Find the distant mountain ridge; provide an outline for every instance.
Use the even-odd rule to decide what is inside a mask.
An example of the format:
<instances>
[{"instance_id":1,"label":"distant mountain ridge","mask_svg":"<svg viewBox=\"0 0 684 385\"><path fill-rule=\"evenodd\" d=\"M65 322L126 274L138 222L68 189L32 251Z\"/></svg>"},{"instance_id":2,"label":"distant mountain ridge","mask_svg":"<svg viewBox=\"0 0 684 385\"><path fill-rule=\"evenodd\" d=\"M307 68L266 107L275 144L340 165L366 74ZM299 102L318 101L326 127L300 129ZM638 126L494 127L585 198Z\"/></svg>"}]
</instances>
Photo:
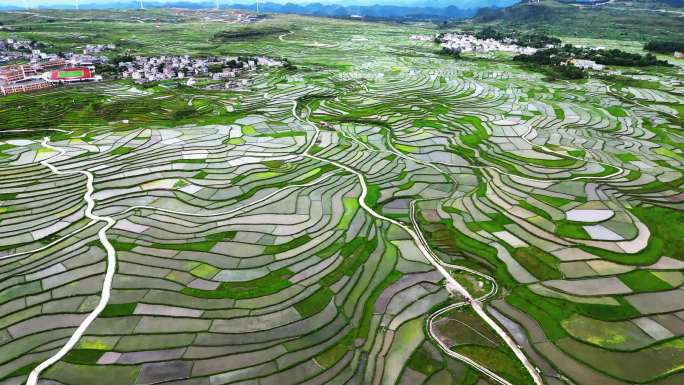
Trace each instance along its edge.
<instances>
[{"instance_id":1,"label":"distant mountain ridge","mask_svg":"<svg viewBox=\"0 0 684 385\"><path fill-rule=\"evenodd\" d=\"M306 15L332 17L347 17L358 16L375 19L430 19L434 20L463 19L474 16L478 9L486 6L496 8L512 5L521 0L436 0L432 1L420 0L396 0L397 6L386 0L378 0L378 4L368 5L341 4L344 2L314 2L305 4L266 2L261 4L260 8L263 12L278 13L293 13ZM200 2L164 0L160 1L149 0L144 2L147 8L168 8L172 7L194 9L215 8L215 1L209 0ZM89 3L83 2L79 5L81 9L134 9L139 7L138 1L133 0L127 1L116 1L101 3ZM255 11L255 2L237 0L233 3L228 0L222 0L220 7ZM57 8L62 9L73 9L74 5L65 0L65 4L57 5L32 7L32 8L45 9ZM18 7L0 6L0 9L21 9Z\"/></svg>"},{"instance_id":2,"label":"distant mountain ridge","mask_svg":"<svg viewBox=\"0 0 684 385\"><path fill-rule=\"evenodd\" d=\"M608 2L593 0L525 0L515 5L504 8L480 8L469 22L473 25L481 25L497 26L502 29L514 29L546 33L556 36L571 36L643 41L656 40L681 40L684 35L684 0L615 0Z\"/></svg>"},{"instance_id":3,"label":"distant mountain ridge","mask_svg":"<svg viewBox=\"0 0 684 385\"><path fill-rule=\"evenodd\" d=\"M463 8L452 5L442 7L436 6L409 6L387 5L380 4L372 5L347 5L312 3L303 5L290 3L281 4L277 3L263 3L260 8L265 12L282 13L294 13L308 15L334 17L342 17L361 16L370 18L385 19L462 19L474 16L478 8ZM232 4L226 6L232 8L250 10L255 8L253 4Z\"/></svg>"}]
</instances>

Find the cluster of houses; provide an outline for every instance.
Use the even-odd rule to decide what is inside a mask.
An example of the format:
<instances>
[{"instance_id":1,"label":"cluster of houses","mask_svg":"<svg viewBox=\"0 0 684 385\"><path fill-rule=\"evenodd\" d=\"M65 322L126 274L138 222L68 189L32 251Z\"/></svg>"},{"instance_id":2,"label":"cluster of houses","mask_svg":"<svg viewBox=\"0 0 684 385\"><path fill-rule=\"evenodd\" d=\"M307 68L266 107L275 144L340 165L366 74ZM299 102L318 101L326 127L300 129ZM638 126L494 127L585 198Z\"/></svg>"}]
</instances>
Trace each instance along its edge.
<instances>
[{"instance_id":1,"label":"cluster of houses","mask_svg":"<svg viewBox=\"0 0 684 385\"><path fill-rule=\"evenodd\" d=\"M450 33L437 36L437 40L441 43L442 48L451 52L465 52L484 53L494 51L503 51L529 55L533 54L539 50L533 47L519 46L511 39L504 39L502 42L494 39L480 39L473 35L468 34ZM605 69L604 65L599 64L592 60L576 59L571 59L564 64L586 69L601 71ZM414 40L427 41L429 36L421 36L415 35L410 38Z\"/></svg>"},{"instance_id":2,"label":"cluster of houses","mask_svg":"<svg viewBox=\"0 0 684 385\"><path fill-rule=\"evenodd\" d=\"M94 75L92 68L84 67L75 67L69 62L62 58L57 58L35 63L0 67L0 95L7 95L34 91L47 88L60 84L100 81L102 77Z\"/></svg>"},{"instance_id":3,"label":"cluster of houses","mask_svg":"<svg viewBox=\"0 0 684 385\"><path fill-rule=\"evenodd\" d=\"M485 53L495 51L503 51L529 55L534 53L538 50L532 47L518 46L513 40L507 39L500 41L493 39L480 39L473 35L457 33L446 33L440 36L441 46L446 50L453 52L464 52Z\"/></svg>"},{"instance_id":4,"label":"cluster of houses","mask_svg":"<svg viewBox=\"0 0 684 385\"><path fill-rule=\"evenodd\" d=\"M38 43L26 40L19 40L8 38L0 41L0 63L5 63L15 61L27 61L32 58L34 50L38 49Z\"/></svg>"},{"instance_id":5,"label":"cluster of houses","mask_svg":"<svg viewBox=\"0 0 684 385\"><path fill-rule=\"evenodd\" d=\"M103 56L96 56L92 54L103 51L106 47L90 46L85 47L83 54L73 53L59 54L46 53L41 50L38 42L8 38L0 41L0 62L24 62L24 64L7 65L0 68L0 95L6 95L33 91L48 88L58 84L98 81L102 78L93 74L95 64L106 62L107 58Z\"/></svg>"},{"instance_id":6,"label":"cluster of houses","mask_svg":"<svg viewBox=\"0 0 684 385\"><path fill-rule=\"evenodd\" d=\"M40 43L34 41L24 40L18 40L11 38L0 40L0 63L22 62L39 63L60 58L65 59L75 65L92 65L107 62L106 56L98 55L105 51L116 49L116 45L112 44L104 45L87 45L83 48L82 53L62 53L58 54L42 52Z\"/></svg>"},{"instance_id":7,"label":"cluster of houses","mask_svg":"<svg viewBox=\"0 0 684 385\"><path fill-rule=\"evenodd\" d=\"M83 49L83 54L86 55L93 55L97 54L102 53L105 51L114 50L117 48L115 44L98 45L88 44Z\"/></svg>"},{"instance_id":8,"label":"cluster of houses","mask_svg":"<svg viewBox=\"0 0 684 385\"><path fill-rule=\"evenodd\" d=\"M95 65L108 64L108 58L102 54L104 51L117 49L115 44L99 45L88 44L78 54L73 52L56 54L42 52L40 43L12 39L0 40L0 58L6 62L17 62L22 63L0 67L0 95L34 91L51 87L57 84L67 84L81 82L101 81L102 77L95 74ZM273 67L281 67L288 64L286 60L279 60L263 56L257 57L219 57L193 58L189 56L170 56L148 57L139 56L128 60L118 61L116 69L123 79L131 79L138 83L175 79L184 79L187 85L194 85L199 77L226 81L221 87L231 88L240 84L236 79L242 72L255 70L258 66Z\"/></svg>"},{"instance_id":9,"label":"cluster of houses","mask_svg":"<svg viewBox=\"0 0 684 385\"><path fill-rule=\"evenodd\" d=\"M218 80L237 77L241 72L255 69L259 66L277 67L284 66L286 62L266 57L256 57L252 58L240 57L222 57L194 58L187 56L170 56L148 57L137 56L133 61L119 62L119 68L122 77L132 79L138 83L143 83L173 79L186 79L188 85L193 85L198 77L207 78Z\"/></svg>"},{"instance_id":10,"label":"cluster of houses","mask_svg":"<svg viewBox=\"0 0 684 385\"><path fill-rule=\"evenodd\" d=\"M597 71L602 71L605 67L604 65L596 63L596 62L592 60L580 59L571 59L565 64L568 65L573 65L573 66L585 69L589 69Z\"/></svg>"},{"instance_id":11,"label":"cluster of houses","mask_svg":"<svg viewBox=\"0 0 684 385\"><path fill-rule=\"evenodd\" d=\"M237 20L238 23L245 24L249 24L257 22L260 18L260 16L258 15L244 12L236 11L235 13Z\"/></svg>"},{"instance_id":12,"label":"cluster of houses","mask_svg":"<svg viewBox=\"0 0 684 385\"><path fill-rule=\"evenodd\" d=\"M54 54L42 52L38 43L27 41L17 41L13 39L0 40L0 57L8 58L4 61L22 63L0 67L0 95L28 92L48 88L58 84L68 84L82 82L101 81L102 77L95 74L95 65L108 63L107 56L101 55L104 51L117 49L115 45L86 45L80 53L66 53ZM245 81L236 79L242 72L254 70L259 66L274 67L286 66L287 61L273 59L268 57L220 57L194 58L187 56L171 56L145 57L139 56L127 61L119 61L116 69L123 78L131 79L138 83L143 83L173 79L183 79L189 85L194 85L199 77L226 81L221 87L232 88Z\"/></svg>"},{"instance_id":13,"label":"cluster of houses","mask_svg":"<svg viewBox=\"0 0 684 385\"><path fill-rule=\"evenodd\" d=\"M411 40L420 41L434 41L435 38L431 36L425 35L411 35L410 38Z\"/></svg>"}]
</instances>

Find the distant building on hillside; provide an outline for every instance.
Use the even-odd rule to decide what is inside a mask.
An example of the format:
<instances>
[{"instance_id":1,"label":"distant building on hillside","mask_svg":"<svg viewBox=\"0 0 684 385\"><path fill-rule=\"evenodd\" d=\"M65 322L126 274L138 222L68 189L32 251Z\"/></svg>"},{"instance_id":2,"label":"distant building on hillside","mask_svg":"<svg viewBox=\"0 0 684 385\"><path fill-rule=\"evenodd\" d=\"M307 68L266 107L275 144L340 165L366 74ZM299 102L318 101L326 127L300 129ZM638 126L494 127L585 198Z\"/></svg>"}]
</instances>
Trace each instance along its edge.
<instances>
[{"instance_id":1,"label":"distant building on hillside","mask_svg":"<svg viewBox=\"0 0 684 385\"><path fill-rule=\"evenodd\" d=\"M437 41L441 42L441 46L448 51L453 52L462 52L485 53L496 51L502 51L530 55L535 53L537 49L533 47L519 46L512 41L498 41L494 39L480 39L473 35L461 33L445 33L437 36Z\"/></svg>"},{"instance_id":2,"label":"distant building on hillside","mask_svg":"<svg viewBox=\"0 0 684 385\"><path fill-rule=\"evenodd\" d=\"M434 37L426 35L413 35L409 37L411 40L422 41L433 41L434 39Z\"/></svg>"},{"instance_id":3,"label":"distant building on hillside","mask_svg":"<svg viewBox=\"0 0 684 385\"><path fill-rule=\"evenodd\" d=\"M674 53L674 57L677 58L684 58L684 52L681 52L677 51L675 52Z\"/></svg>"},{"instance_id":4,"label":"distant building on hillside","mask_svg":"<svg viewBox=\"0 0 684 385\"><path fill-rule=\"evenodd\" d=\"M255 15L238 11L234 14L237 16L237 22L245 24L254 23L260 19Z\"/></svg>"},{"instance_id":5,"label":"distant building on hillside","mask_svg":"<svg viewBox=\"0 0 684 385\"><path fill-rule=\"evenodd\" d=\"M568 62L576 67L577 67L585 69L590 69L594 70L599 71L604 69L604 66L595 62L595 61L590 60L578 59L573 59Z\"/></svg>"},{"instance_id":6,"label":"distant building on hillside","mask_svg":"<svg viewBox=\"0 0 684 385\"><path fill-rule=\"evenodd\" d=\"M95 56L83 54L84 55L78 54L74 54L70 56L68 61L71 66L78 67L93 67L98 64L106 63L109 60L104 56Z\"/></svg>"}]
</instances>

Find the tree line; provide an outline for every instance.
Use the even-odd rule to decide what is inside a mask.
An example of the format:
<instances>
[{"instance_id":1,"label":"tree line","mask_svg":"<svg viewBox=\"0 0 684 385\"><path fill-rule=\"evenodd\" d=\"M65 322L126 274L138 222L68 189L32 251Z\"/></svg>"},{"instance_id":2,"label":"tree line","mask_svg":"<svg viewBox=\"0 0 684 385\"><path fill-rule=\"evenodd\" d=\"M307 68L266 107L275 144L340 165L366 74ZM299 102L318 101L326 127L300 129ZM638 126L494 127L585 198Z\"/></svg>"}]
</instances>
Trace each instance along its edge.
<instances>
[{"instance_id":1,"label":"tree line","mask_svg":"<svg viewBox=\"0 0 684 385\"><path fill-rule=\"evenodd\" d=\"M546 73L553 78L568 79L581 79L586 77L587 73L584 69L575 66L569 63L572 59L577 59L590 60L603 65L611 65L637 67L651 66L655 65L664 66L672 66L668 62L657 59L653 54L649 53L645 55L630 53L616 49L593 49L575 46L568 44L561 47L556 47L547 49L539 50L533 54L521 54L514 57L514 61L520 62L529 65L534 65L534 69L540 70Z\"/></svg>"},{"instance_id":2,"label":"tree line","mask_svg":"<svg viewBox=\"0 0 684 385\"><path fill-rule=\"evenodd\" d=\"M676 51L684 52L684 41L680 42L668 41L650 41L644 45L644 50L652 52L660 53L665 54L671 54Z\"/></svg>"},{"instance_id":3,"label":"tree line","mask_svg":"<svg viewBox=\"0 0 684 385\"><path fill-rule=\"evenodd\" d=\"M557 65L572 59L576 59L591 60L599 64L606 65L612 65L634 67L657 66L672 66L666 61L660 60L654 55L650 53L643 55L627 52L617 49L594 49L574 46L569 43L563 46L540 50L533 54L529 55L517 55L513 60L546 65Z\"/></svg>"}]
</instances>

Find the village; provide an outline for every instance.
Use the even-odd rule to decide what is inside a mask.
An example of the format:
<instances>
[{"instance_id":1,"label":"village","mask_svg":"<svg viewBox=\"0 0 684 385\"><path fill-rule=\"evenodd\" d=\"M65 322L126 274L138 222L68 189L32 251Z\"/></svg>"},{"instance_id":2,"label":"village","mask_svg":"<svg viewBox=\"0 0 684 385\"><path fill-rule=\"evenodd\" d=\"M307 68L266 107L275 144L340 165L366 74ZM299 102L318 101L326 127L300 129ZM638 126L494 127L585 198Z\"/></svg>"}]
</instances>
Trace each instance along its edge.
<instances>
[{"instance_id":1,"label":"village","mask_svg":"<svg viewBox=\"0 0 684 385\"><path fill-rule=\"evenodd\" d=\"M514 60L533 61L535 57L551 56L558 66L565 67L574 67L580 70L589 70L597 72L604 72L609 75L621 75L623 70L607 68L608 65L628 66L640 66L658 64L664 64L664 61L659 61L655 56L648 54L644 56L619 50L593 46L562 44L559 39L540 34L503 33L492 29L485 29L477 33L460 32L440 33L432 37L425 35L412 35L409 39L424 42L433 41L441 46L442 53L457 56L463 53L470 53L480 56L492 52L507 52L515 54ZM678 59L684 58L684 53L675 50L673 58Z\"/></svg>"},{"instance_id":2,"label":"village","mask_svg":"<svg viewBox=\"0 0 684 385\"><path fill-rule=\"evenodd\" d=\"M0 63L23 63L21 64L13 64L0 67L0 95L7 95L34 91L49 88L56 85L86 82L96 82L102 80L101 76L94 74L95 66L107 62L107 56L101 55L104 51L117 49L114 44L104 45L87 45L82 49L82 53L44 53L40 43L32 41L8 38L0 41Z\"/></svg>"},{"instance_id":3,"label":"village","mask_svg":"<svg viewBox=\"0 0 684 385\"><path fill-rule=\"evenodd\" d=\"M482 39L470 34L456 33L445 33L437 36L436 39L444 49L454 52L462 52L485 53L496 51L510 52L520 54L534 54L538 48L517 45L513 39L505 39L501 41L490 38L486 39Z\"/></svg>"},{"instance_id":4,"label":"village","mask_svg":"<svg viewBox=\"0 0 684 385\"><path fill-rule=\"evenodd\" d=\"M444 52L460 54L464 52L479 53L487 53L497 51L526 55L533 55L541 49L546 49L556 47L552 44L548 44L543 48L537 48L516 44L516 40L511 38L497 39L490 38L484 39L471 34L459 33L446 33L435 36L434 41L440 44ZM574 66L579 68L600 71L604 69L604 65L599 64L592 60L572 59L562 64ZM434 40L426 36L412 36L411 39L421 41Z\"/></svg>"},{"instance_id":5,"label":"village","mask_svg":"<svg viewBox=\"0 0 684 385\"><path fill-rule=\"evenodd\" d=\"M137 56L118 63L118 69L123 79L131 79L140 84L158 81L176 79L185 81L186 85L191 86L195 84L198 78L208 78L214 80L234 79L244 72L256 70L258 66L273 67L282 67L288 65L287 60L278 60L266 57L220 57L194 58L186 56L170 56L148 57ZM228 82L225 88L230 88L234 83Z\"/></svg>"},{"instance_id":6,"label":"village","mask_svg":"<svg viewBox=\"0 0 684 385\"><path fill-rule=\"evenodd\" d=\"M0 68L0 95L6 95L36 91L60 85L89 82L98 82L103 80L103 74L95 74L100 70L107 70L108 78L119 79L129 79L139 84L168 80L181 80L188 86L194 86L199 78L224 82L220 88L228 89L243 85L245 79L237 79L241 73L255 70L259 67L278 67L289 66L288 60L278 60L263 56L255 57L217 57L195 58L188 56L164 56L150 57L138 56L134 57L126 55L115 58L113 64L104 53L117 49L115 44L99 45L85 45L80 53L47 53L42 51L43 45L38 42L8 38L0 41L0 63L10 63Z\"/></svg>"}]
</instances>

